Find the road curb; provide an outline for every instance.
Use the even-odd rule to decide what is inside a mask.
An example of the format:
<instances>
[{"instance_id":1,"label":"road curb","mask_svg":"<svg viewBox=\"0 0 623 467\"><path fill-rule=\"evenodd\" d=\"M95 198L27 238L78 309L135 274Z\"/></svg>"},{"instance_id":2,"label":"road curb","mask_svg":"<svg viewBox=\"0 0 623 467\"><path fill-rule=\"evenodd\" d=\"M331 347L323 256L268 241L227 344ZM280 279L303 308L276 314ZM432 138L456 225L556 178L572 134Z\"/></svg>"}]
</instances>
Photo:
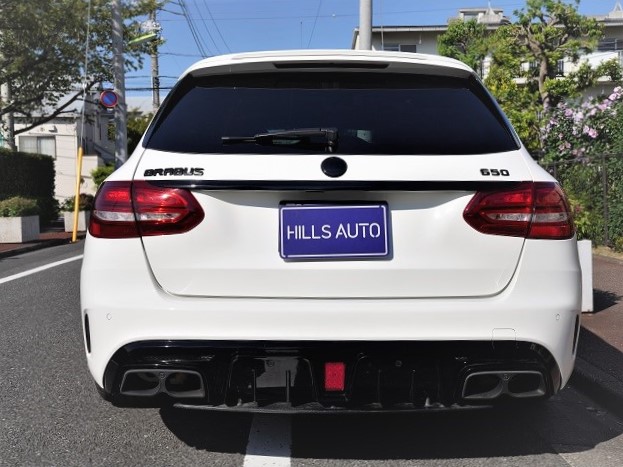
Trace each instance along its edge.
<instances>
[{"instance_id":1,"label":"road curb","mask_svg":"<svg viewBox=\"0 0 623 467\"><path fill-rule=\"evenodd\" d=\"M15 256L26 253L42 249L61 245L71 243L71 239L64 239L53 239L41 241L31 245L26 245L2 252L0 252L0 259ZM85 237L80 235L79 239L83 239Z\"/></svg>"},{"instance_id":2,"label":"road curb","mask_svg":"<svg viewBox=\"0 0 623 467\"><path fill-rule=\"evenodd\" d=\"M570 380L570 384L597 402L609 411L623 418L623 382L591 364L590 362L578 357L575 363L575 368Z\"/></svg>"}]
</instances>

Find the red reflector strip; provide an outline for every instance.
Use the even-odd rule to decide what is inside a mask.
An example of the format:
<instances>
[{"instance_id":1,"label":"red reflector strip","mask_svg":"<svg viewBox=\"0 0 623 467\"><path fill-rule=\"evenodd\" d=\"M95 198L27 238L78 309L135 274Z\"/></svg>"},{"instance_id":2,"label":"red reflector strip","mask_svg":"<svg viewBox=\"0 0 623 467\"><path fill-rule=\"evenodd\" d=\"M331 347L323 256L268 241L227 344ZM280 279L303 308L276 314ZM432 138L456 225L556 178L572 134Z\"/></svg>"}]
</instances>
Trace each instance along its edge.
<instances>
[{"instance_id":1,"label":"red reflector strip","mask_svg":"<svg viewBox=\"0 0 623 467\"><path fill-rule=\"evenodd\" d=\"M324 387L325 391L343 392L345 388L345 363L341 362L325 362L324 381Z\"/></svg>"}]
</instances>

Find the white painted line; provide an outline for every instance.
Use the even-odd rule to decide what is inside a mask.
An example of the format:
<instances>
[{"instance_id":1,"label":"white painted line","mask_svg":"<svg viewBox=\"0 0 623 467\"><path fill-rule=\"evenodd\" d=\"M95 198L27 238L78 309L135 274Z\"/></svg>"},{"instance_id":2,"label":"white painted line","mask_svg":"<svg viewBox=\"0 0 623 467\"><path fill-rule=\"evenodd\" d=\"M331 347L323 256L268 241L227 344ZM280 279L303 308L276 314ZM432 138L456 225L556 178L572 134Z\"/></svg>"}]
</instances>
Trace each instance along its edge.
<instances>
[{"instance_id":1,"label":"white painted line","mask_svg":"<svg viewBox=\"0 0 623 467\"><path fill-rule=\"evenodd\" d=\"M254 414L244 459L244 467L290 467L291 463L291 416L280 414Z\"/></svg>"},{"instance_id":2,"label":"white painted line","mask_svg":"<svg viewBox=\"0 0 623 467\"><path fill-rule=\"evenodd\" d=\"M0 279L0 284L7 283L42 271L62 265L68 263L82 259L84 255L80 255L52 263L29 270L10 276Z\"/></svg>"}]
</instances>

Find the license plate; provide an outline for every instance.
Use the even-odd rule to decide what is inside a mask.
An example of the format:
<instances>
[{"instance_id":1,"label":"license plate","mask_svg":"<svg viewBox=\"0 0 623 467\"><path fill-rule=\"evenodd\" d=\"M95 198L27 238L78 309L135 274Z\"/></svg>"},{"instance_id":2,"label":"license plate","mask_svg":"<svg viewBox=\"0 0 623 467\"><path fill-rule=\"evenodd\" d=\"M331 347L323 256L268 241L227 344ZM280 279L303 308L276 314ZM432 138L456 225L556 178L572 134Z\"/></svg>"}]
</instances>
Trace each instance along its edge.
<instances>
[{"instance_id":1,"label":"license plate","mask_svg":"<svg viewBox=\"0 0 623 467\"><path fill-rule=\"evenodd\" d=\"M386 204L362 205L283 205L280 209L280 256L285 259L335 259L380 258L389 256L388 210Z\"/></svg>"}]
</instances>

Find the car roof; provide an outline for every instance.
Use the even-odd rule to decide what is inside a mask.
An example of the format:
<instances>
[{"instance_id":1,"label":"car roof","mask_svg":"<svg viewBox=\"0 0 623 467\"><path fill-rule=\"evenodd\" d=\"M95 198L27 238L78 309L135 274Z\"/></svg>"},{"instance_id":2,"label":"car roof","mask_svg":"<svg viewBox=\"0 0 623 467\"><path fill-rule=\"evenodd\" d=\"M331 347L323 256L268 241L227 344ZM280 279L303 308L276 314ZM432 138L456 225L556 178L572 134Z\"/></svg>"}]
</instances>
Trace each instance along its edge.
<instances>
[{"instance_id":1,"label":"car roof","mask_svg":"<svg viewBox=\"0 0 623 467\"><path fill-rule=\"evenodd\" d=\"M296 50L270 51L230 54L211 57L198 61L187 69L181 77L188 75L199 76L237 72L242 73L275 71L279 69L287 69L301 71L314 71L342 69L346 71L358 70L363 71L405 72L446 76L466 77L474 74L472 69L460 61L441 56L417 53L340 49L334 50Z\"/></svg>"}]
</instances>

